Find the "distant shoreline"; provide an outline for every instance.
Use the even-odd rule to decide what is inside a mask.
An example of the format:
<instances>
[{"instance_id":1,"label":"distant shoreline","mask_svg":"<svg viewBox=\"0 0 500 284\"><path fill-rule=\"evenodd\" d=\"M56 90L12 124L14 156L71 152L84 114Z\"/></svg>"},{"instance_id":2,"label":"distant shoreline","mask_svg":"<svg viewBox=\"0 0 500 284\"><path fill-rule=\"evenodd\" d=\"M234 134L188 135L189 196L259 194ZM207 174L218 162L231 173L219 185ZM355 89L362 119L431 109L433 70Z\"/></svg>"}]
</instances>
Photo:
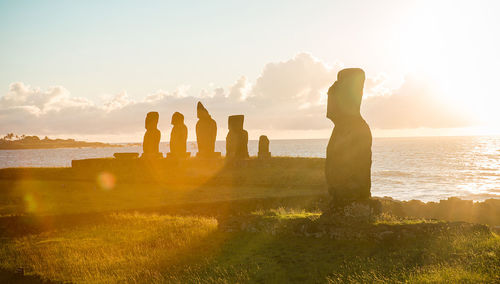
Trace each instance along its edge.
<instances>
[{"instance_id":1,"label":"distant shoreline","mask_svg":"<svg viewBox=\"0 0 500 284\"><path fill-rule=\"evenodd\" d=\"M95 142L77 141L74 139L51 139L46 136L45 138L41 139L37 136L29 136L23 135L19 136L13 133L10 133L0 139L0 150L10 150L33 149L46 149L69 148L93 148L114 147L118 147L129 146L131 143L125 144L113 144L101 142Z\"/></svg>"},{"instance_id":2,"label":"distant shoreline","mask_svg":"<svg viewBox=\"0 0 500 284\"><path fill-rule=\"evenodd\" d=\"M5 146L7 145L2 145L0 146L0 150L18 150L41 149L50 149L71 148L100 148L121 147L125 147L130 145L118 144L110 144L95 142L96 143L90 142L84 142L85 144L62 145L11 145Z\"/></svg>"}]
</instances>

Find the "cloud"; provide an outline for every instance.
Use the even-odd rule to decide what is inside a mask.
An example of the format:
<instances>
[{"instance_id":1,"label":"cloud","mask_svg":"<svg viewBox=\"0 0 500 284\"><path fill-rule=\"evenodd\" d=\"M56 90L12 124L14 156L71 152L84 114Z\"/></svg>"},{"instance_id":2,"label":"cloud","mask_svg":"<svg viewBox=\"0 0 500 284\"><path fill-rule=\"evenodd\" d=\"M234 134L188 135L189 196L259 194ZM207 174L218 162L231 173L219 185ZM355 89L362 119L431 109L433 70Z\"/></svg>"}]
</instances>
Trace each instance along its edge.
<instances>
[{"instance_id":1,"label":"cloud","mask_svg":"<svg viewBox=\"0 0 500 284\"><path fill-rule=\"evenodd\" d=\"M243 75L230 86L211 86L197 94L191 94L189 86L183 85L170 92L162 90L146 95L142 98L130 98L125 91L97 103L81 97L72 97L69 91L59 85L43 90L20 82L12 83L7 93L0 98L0 133L11 132L44 135L76 134L85 135L140 133L144 131L144 122L145 114L150 111L160 111L160 128L163 132L164 137L168 137L170 116L174 111L179 111L185 115L192 139L196 120L196 101L201 100L216 120L220 128L226 128L227 115L245 114L245 127L251 133L252 129L285 131L331 129L332 123L325 117L326 105L326 91L335 80L341 65L329 66L308 53L301 53L286 61L270 63L264 66L262 74L253 82ZM387 87L387 76L382 73L367 77L365 88L365 97L362 110L371 128L459 127L466 124L463 118L446 103L437 100L438 94L424 82L408 78L399 89L393 90ZM225 134L221 129L219 139L224 138Z\"/></svg>"},{"instance_id":2,"label":"cloud","mask_svg":"<svg viewBox=\"0 0 500 284\"><path fill-rule=\"evenodd\" d=\"M257 78L255 86L252 91L253 96L272 102L285 101L292 100L293 102L301 104L305 102L318 103L322 92L326 88L335 80L337 71L339 70L339 66L336 68L331 68L309 54L305 53L301 53L292 59L284 62L270 63L265 66L261 75Z\"/></svg>"},{"instance_id":3,"label":"cloud","mask_svg":"<svg viewBox=\"0 0 500 284\"><path fill-rule=\"evenodd\" d=\"M244 76L243 76L238 79L234 85L229 88L229 93L228 97L235 99L244 100L248 97L251 86L246 77ZM217 89L219 95L223 95L225 91L221 88Z\"/></svg>"},{"instance_id":4,"label":"cloud","mask_svg":"<svg viewBox=\"0 0 500 284\"><path fill-rule=\"evenodd\" d=\"M36 116L41 116L53 110L60 110L69 107L82 107L91 104L91 102L84 98L71 98L68 91L63 87L59 86L51 87L47 90L43 91L38 88L33 88L20 82L10 84L8 93L4 96L0 98L0 106L2 110L8 108L25 110Z\"/></svg>"}]
</instances>

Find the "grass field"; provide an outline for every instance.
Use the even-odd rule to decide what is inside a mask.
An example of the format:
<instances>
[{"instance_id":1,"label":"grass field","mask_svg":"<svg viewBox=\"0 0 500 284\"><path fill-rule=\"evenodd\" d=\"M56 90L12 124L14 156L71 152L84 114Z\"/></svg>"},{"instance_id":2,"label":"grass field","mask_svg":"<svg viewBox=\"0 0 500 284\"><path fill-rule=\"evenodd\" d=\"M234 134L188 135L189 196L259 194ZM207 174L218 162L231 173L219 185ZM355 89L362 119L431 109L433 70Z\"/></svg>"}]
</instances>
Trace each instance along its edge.
<instances>
[{"instance_id":1,"label":"grass field","mask_svg":"<svg viewBox=\"0 0 500 284\"><path fill-rule=\"evenodd\" d=\"M63 281L112 283L117 282L174 282L193 283L197 282L222 283L250 282L281 283L401 282L494 282L500 280L500 240L498 236L482 231L466 230L458 232L443 231L426 237L387 241L379 241L372 239L334 240L327 238L313 238L284 233L271 234L263 232L225 232L218 229L218 222L215 218L187 216L181 217L150 214L107 214L103 223L53 231L11 239L0 246L0 266L11 271L22 266L27 273L40 275L44 279ZM309 214L284 212L272 216L277 219L307 218ZM409 226L419 226L421 221L412 221Z\"/></svg>"},{"instance_id":2,"label":"grass field","mask_svg":"<svg viewBox=\"0 0 500 284\"><path fill-rule=\"evenodd\" d=\"M18 175L13 178L11 172L0 172L0 221L0 282L22 281L26 283L43 280L84 283L138 282L143 283L312 283L409 282L414 283L457 282L494 283L500 281L500 238L486 226L430 220L436 216L449 220L477 220L493 226L498 223L498 200L476 203L452 199L438 203L382 201L384 213L373 223L331 228L336 233L314 234L304 233L303 225L318 223L326 192L321 180L321 161L316 159L276 160L266 170L247 168L243 171L218 172L215 178L183 183L122 181L119 176L98 176L92 180L64 178L69 172L63 169L40 169L29 176ZM13 272L22 268L24 277ZM413 218L404 218L410 212Z\"/></svg>"}]
</instances>

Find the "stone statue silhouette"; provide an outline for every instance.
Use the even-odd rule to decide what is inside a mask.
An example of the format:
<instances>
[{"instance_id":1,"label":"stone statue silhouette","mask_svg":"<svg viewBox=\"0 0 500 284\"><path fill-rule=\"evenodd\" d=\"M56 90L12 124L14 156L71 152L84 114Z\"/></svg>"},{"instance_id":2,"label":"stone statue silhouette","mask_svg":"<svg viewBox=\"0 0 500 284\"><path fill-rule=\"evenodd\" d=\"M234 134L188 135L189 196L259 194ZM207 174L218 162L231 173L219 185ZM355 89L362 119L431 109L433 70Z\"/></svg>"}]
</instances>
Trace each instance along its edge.
<instances>
[{"instance_id":1,"label":"stone statue silhouette","mask_svg":"<svg viewBox=\"0 0 500 284\"><path fill-rule=\"evenodd\" d=\"M360 108L365 78L365 74L362 69L354 68L340 70L337 76L337 80L328 91L327 117L335 124L327 149L326 165L325 170L329 193L333 198L333 205L341 205L356 201L368 200L371 196L370 190L371 186L372 138L370 128L360 114Z\"/></svg>"},{"instance_id":2,"label":"stone statue silhouette","mask_svg":"<svg viewBox=\"0 0 500 284\"><path fill-rule=\"evenodd\" d=\"M262 134L259 138L258 151L258 158L263 159L269 158L271 157L271 153L269 151L269 140L267 136L263 135Z\"/></svg>"},{"instance_id":3,"label":"stone statue silhouette","mask_svg":"<svg viewBox=\"0 0 500 284\"><path fill-rule=\"evenodd\" d=\"M248 132L243 129L244 119L244 115L233 115L228 117L228 125L229 131L226 138L226 158L231 160L232 159L238 160L240 159L244 159L249 157L248 150Z\"/></svg>"},{"instance_id":4,"label":"stone statue silhouette","mask_svg":"<svg viewBox=\"0 0 500 284\"><path fill-rule=\"evenodd\" d=\"M170 153L167 154L168 157L177 157L182 158L190 156L186 151L186 145L188 133L188 129L184 123L184 117L180 112L175 112L172 116L171 123L173 126L170 137Z\"/></svg>"},{"instance_id":5,"label":"stone statue silhouette","mask_svg":"<svg viewBox=\"0 0 500 284\"><path fill-rule=\"evenodd\" d=\"M212 119L210 115L206 109L201 102L198 102L197 107L197 116L199 120L196 125L196 131L198 150L197 156L201 157L205 157L209 158L214 157L215 152L215 144L217 133L217 125L214 119Z\"/></svg>"},{"instance_id":6,"label":"stone statue silhouette","mask_svg":"<svg viewBox=\"0 0 500 284\"><path fill-rule=\"evenodd\" d=\"M157 127L159 116L158 112L149 112L146 117L145 122L146 133L145 133L143 141L143 152L142 157L149 158L158 158L163 156L159 151L159 145L161 137L161 133Z\"/></svg>"}]
</instances>

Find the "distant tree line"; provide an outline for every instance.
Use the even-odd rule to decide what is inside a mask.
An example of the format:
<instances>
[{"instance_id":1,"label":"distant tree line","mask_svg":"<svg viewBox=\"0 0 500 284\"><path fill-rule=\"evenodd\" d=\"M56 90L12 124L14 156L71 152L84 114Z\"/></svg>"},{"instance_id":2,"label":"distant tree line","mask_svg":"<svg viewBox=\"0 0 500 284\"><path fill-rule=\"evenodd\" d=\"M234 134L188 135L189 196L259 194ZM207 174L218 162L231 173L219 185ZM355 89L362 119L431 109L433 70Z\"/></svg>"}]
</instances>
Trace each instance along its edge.
<instances>
[{"instance_id":1,"label":"distant tree line","mask_svg":"<svg viewBox=\"0 0 500 284\"><path fill-rule=\"evenodd\" d=\"M75 141L75 139L51 139L46 136L42 139L37 136L31 136L23 134L22 135L18 135L14 133L8 133L0 139L0 149L20 149L53 148L85 147L103 147L116 146L107 143L95 142Z\"/></svg>"}]
</instances>

